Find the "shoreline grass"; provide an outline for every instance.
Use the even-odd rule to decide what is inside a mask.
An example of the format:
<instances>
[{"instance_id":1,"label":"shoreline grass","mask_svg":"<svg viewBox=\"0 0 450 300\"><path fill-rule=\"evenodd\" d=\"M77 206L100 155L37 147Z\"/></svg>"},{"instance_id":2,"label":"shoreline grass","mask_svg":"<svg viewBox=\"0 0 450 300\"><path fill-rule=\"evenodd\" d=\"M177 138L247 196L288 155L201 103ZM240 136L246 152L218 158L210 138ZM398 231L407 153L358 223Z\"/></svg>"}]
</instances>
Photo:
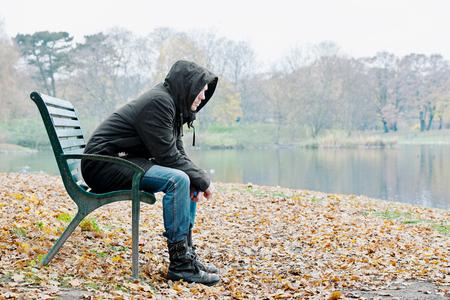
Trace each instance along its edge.
<instances>
[{"instance_id":1,"label":"shoreline grass","mask_svg":"<svg viewBox=\"0 0 450 300\"><path fill-rule=\"evenodd\" d=\"M276 137L276 126L273 124L240 124L242 125L220 126L213 126L199 130L197 134L200 147L216 149L230 149L286 147L303 148L391 148L404 145L450 145L450 129L436 130L428 131L424 132L414 131L392 132L388 133L376 132L363 132L355 131L350 133L340 130L329 130L314 138L308 136L304 128L280 128L281 136L278 140ZM185 141L189 143L191 139L191 132L187 131L185 137Z\"/></svg>"},{"instance_id":2,"label":"shoreline grass","mask_svg":"<svg viewBox=\"0 0 450 300\"><path fill-rule=\"evenodd\" d=\"M222 126L216 125L205 128L199 128L197 134L197 147L205 149L253 149L276 148L344 148L394 148L400 146L437 145L450 145L450 129L435 130L422 132L418 131L406 131L385 133L379 132L355 131L350 133L340 130L329 130L314 138L308 136L307 132L304 128L282 127L280 131L280 138L277 138L277 129L275 124L236 124L228 126ZM27 146L18 145L13 142L0 143L0 152L6 153L11 152L34 152L37 150L28 146L36 144L32 142L25 143ZM192 141L192 131L186 129L184 137L185 145L190 145ZM42 142L38 149L47 149Z\"/></svg>"},{"instance_id":3,"label":"shoreline grass","mask_svg":"<svg viewBox=\"0 0 450 300\"><path fill-rule=\"evenodd\" d=\"M34 153L38 151L35 149L22 146L14 144L2 143L0 143L0 153Z\"/></svg>"}]
</instances>

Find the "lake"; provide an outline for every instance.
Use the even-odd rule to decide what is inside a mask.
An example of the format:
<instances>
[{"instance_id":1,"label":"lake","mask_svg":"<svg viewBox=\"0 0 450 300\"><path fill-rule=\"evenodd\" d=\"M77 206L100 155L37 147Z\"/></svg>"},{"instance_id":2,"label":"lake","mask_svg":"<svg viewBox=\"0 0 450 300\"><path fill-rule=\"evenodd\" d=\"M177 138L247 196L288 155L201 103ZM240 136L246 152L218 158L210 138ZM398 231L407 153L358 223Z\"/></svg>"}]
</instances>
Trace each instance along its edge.
<instances>
[{"instance_id":1,"label":"lake","mask_svg":"<svg viewBox=\"0 0 450 300\"><path fill-rule=\"evenodd\" d=\"M403 202L438 208L450 209L450 146L429 145L413 146L408 145L390 149L283 149L245 150L188 150L190 156L195 163L209 171L214 181L242 183L250 183L321 191L323 192L362 195L386 200ZM0 172L30 172L41 171L51 174L59 174L53 155L49 150L35 154L0 153Z\"/></svg>"}]
</instances>

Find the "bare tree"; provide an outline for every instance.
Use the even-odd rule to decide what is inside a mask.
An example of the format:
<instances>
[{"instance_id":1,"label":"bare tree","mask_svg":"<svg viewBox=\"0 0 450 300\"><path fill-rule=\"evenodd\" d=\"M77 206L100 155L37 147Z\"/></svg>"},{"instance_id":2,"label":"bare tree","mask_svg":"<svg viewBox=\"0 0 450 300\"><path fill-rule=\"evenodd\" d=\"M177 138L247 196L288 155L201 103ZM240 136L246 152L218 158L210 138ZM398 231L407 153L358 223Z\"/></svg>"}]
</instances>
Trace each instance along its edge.
<instances>
[{"instance_id":1,"label":"bare tree","mask_svg":"<svg viewBox=\"0 0 450 300\"><path fill-rule=\"evenodd\" d=\"M66 82L66 93L73 99L98 103L98 110L92 112L99 118L103 118L105 114L112 112L116 107L137 96L149 83L153 66L151 58L154 51L150 46L146 39L136 37L131 32L118 28L114 28L105 33L102 32L85 37L84 43L78 44L72 55L74 63L71 80Z\"/></svg>"},{"instance_id":2,"label":"bare tree","mask_svg":"<svg viewBox=\"0 0 450 300\"><path fill-rule=\"evenodd\" d=\"M311 68L308 86L309 90L306 95L304 105L303 118L310 128L312 137L315 137L323 130L330 127L336 119L336 101L340 96L341 91L340 80L337 76L336 68L338 57L334 55L332 56L324 56L315 61L309 68Z\"/></svg>"},{"instance_id":3,"label":"bare tree","mask_svg":"<svg viewBox=\"0 0 450 300\"><path fill-rule=\"evenodd\" d=\"M431 129L435 114L438 107L439 102L443 100L442 95L445 95L448 88L446 83L450 77L450 70L448 62L443 59L440 55L427 56L422 54L411 54L404 57L399 61L398 76L400 98L402 100L398 106L400 111L405 111L407 118L415 119L419 118L420 130L422 131Z\"/></svg>"},{"instance_id":4,"label":"bare tree","mask_svg":"<svg viewBox=\"0 0 450 300\"><path fill-rule=\"evenodd\" d=\"M153 75L154 83L163 81L164 77L167 73L169 69L177 60L184 59L193 61L201 65L205 65L205 56L194 40L185 32L164 31L164 35L162 37L158 34L159 44L155 45L157 48L157 57ZM161 32L156 31L156 35Z\"/></svg>"},{"instance_id":5,"label":"bare tree","mask_svg":"<svg viewBox=\"0 0 450 300\"><path fill-rule=\"evenodd\" d=\"M373 57L359 59L367 68L367 72L368 76L367 81L367 86L374 96L376 113L385 133L389 132L389 130L396 130L399 117L399 112L397 106L399 103L399 94L397 70L398 60L393 54L386 52L379 52Z\"/></svg>"},{"instance_id":6,"label":"bare tree","mask_svg":"<svg viewBox=\"0 0 450 300\"><path fill-rule=\"evenodd\" d=\"M7 122L13 119L28 116L32 108L27 99L29 89L33 88L30 83L30 79L24 71L28 68L25 65L23 69L19 68L20 62L20 55L19 51L9 39L3 29L3 25L0 21L0 108L0 120L3 122Z\"/></svg>"},{"instance_id":7,"label":"bare tree","mask_svg":"<svg viewBox=\"0 0 450 300\"><path fill-rule=\"evenodd\" d=\"M370 89L367 89L367 85L369 78L364 65L358 60L351 58L341 58L339 61L339 75L342 84L340 97L338 97L336 110L337 114L335 127L340 127L346 130L349 136L353 130L366 130L372 128L376 121L376 113L375 96Z\"/></svg>"}]
</instances>

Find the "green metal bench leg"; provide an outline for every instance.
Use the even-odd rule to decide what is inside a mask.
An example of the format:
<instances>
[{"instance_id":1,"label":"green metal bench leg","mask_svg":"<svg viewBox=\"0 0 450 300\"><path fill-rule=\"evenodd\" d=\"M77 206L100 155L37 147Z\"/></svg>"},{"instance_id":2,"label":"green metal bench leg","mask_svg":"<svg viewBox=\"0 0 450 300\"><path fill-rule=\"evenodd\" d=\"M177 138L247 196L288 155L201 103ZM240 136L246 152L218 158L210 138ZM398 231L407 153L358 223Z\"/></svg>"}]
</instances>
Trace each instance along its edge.
<instances>
[{"instance_id":1,"label":"green metal bench leg","mask_svg":"<svg viewBox=\"0 0 450 300\"><path fill-rule=\"evenodd\" d=\"M46 265L52 260L54 256L59 250L68 238L78 225L84 218L87 215L83 213L78 212L74 218L62 234L48 253L43 260L42 265Z\"/></svg>"},{"instance_id":2,"label":"green metal bench leg","mask_svg":"<svg viewBox=\"0 0 450 300\"><path fill-rule=\"evenodd\" d=\"M133 192L132 209L132 278L136 280L138 279L139 267L139 261L138 256L139 252L139 221L140 207L139 190L135 189Z\"/></svg>"}]
</instances>

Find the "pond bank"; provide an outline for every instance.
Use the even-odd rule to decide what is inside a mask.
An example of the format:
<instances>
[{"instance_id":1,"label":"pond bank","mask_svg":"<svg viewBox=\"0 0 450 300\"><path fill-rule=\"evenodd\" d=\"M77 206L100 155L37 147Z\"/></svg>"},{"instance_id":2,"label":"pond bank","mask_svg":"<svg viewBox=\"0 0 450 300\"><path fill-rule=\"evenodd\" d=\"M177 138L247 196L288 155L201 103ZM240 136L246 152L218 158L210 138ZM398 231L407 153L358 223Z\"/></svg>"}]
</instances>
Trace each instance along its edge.
<instances>
[{"instance_id":1,"label":"pond bank","mask_svg":"<svg viewBox=\"0 0 450 300\"><path fill-rule=\"evenodd\" d=\"M332 130L325 132L319 136L314 138L308 137L301 132L287 135L277 140L274 133L276 127L272 124L250 124L246 125L234 125L226 127L221 127L213 126L210 128L199 129L197 140L197 148L203 149L220 150L235 149L233 150L252 149L296 148L392 148L401 145L450 145L450 129L435 130L422 132L418 131L390 132L391 133L373 132L359 132L355 131L350 133L337 130ZM18 145L5 143L0 143L0 152L17 151L36 151L35 149L23 147ZM192 132L187 128L184 138L185 148L192 144Z\"/></svg>"},{"instance_id":2,"label":"pond bank","mask_svg":"<svg viewBox=\"0 0 450 300\"><path fill-rule=\"evenodd\" d=\"M35 153L39 150L35 149L29 148L18 145L12 144L0 143L0 153Z\"/></svg>"},{"instance_id":3,"label":"pond bank","mask_svg":"<svg viewBox=\"0 0 450 300\"><path fill-rule=\"evenodd\" d=\"M435 130L423 132L417 131L389 132L391 133L375 132L345 132L337 130L332 130L323 133L317 137L313 138L309 137L300 131L296 133L289 133L277 139L274 126L267 124L261 125L235 125L227 127L215 127L202 129L198 130L197 144L200 148L211 149L254 149L281 148L376 148L392 148L401 145L450 145L450 129ZM192 140L192 133L187 130L184 138L186 145L190 145Z\"/></svg>"},{"instance_id":4,"label":"pond bank","mask_svg":"<svg viewBox=\"0 0 450 300\"><path fill-rule=\"evenodd\" d=\"M75 231L49 266L39 269L37 265L75 213L75 206L66 194L59 177L42 174L0 173L0 255L0 293L32 298L63 295L68 288L86 291L85 295L92 295L102 298L158 297L173 298L308 298L325 299L332 296L349 297L357 291L388 289L393 284L407 284L409 280L430 282L437 288L429 292L438 297L449 295L450 274L448 257L450 257L450 215L448 211L382 201L358 196L333 194L248 184L216 184L217 191L212 201L200 201L194 234L199 254L204 260L215 263L221 270L222 282L214 287L168 281L164 278L168 261L163 233L161 200L152 206L143 204L141 212L141 282L130 282L131 208L130 203L116 203L94 212L82 226Z\"/></svg>"}]
</instances>

